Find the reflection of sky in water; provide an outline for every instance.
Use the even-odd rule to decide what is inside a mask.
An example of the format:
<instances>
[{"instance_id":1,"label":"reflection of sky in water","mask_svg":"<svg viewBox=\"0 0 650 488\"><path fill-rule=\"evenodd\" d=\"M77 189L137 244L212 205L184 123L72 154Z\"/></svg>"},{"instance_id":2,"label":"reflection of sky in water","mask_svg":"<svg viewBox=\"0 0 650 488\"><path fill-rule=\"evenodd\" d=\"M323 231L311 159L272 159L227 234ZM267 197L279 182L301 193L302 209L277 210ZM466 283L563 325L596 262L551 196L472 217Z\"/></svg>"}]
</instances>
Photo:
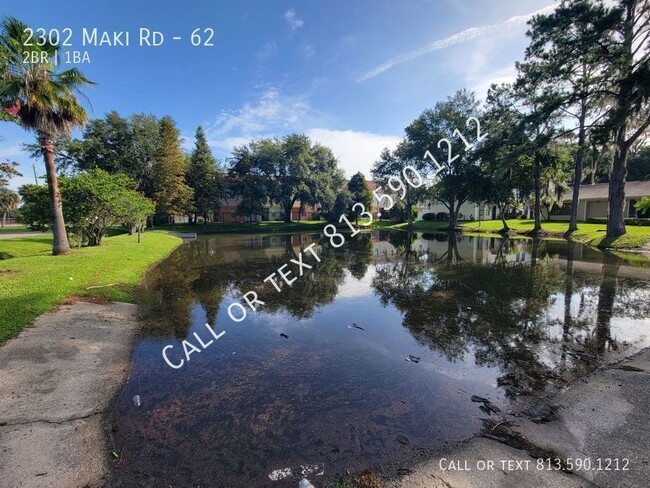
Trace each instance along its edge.
<instances>
[{"instance_id":1,"label":"reflection of sky in water","mask_svg":"<svg viewBox=\"0 0 650 488\"><path fill-rule=\"evenodd\" d=\"M520 396L529 399L546 391L548 375L583 373L596 366L615 344L619 354L646 345L648 269L631 267L619 259L608 258L607 274L602 274L603 255L580 245L574 248L573 277L567 282L566 243L544 241L533 251L530 240L512 240L503 246L499 240L440 236L415 240L408 255L405 234L380 233L357 241L358 247L318 251L323 261L281 294L264 292L261 281L314 238L256 237L243 240L235 236L207 238L186 245L149 274L141 299L150 327L135 347L133 371L117 407L115 446L124 452L116 483L131 486L206 484L218 478L224 486L264 486L271 470L309 463L326 463L326 481L346 468L356 469L406 459L422 448L433 449L477 432L485 415L469 398L476 393L507 409ZM182 357L181 339L193 340L193 331L207 339L206 321L227 333L176 371L166 366L160 355L162 346L173 343L175 358ZM241 296L232 290L256 290L268 304L238 324L229 319L226 307ZM570 327L565 324L564 296L570 294ZM130 402L133 395L140 394L144 406L136 410ZM410 354L421 358L419 363L405 361ZM533 254L538 255L533 275L530 265ZM612 298L615 304L609 309L602 304ZM354 322L366 330L347 327ZM395 441L405 435L409 444Z\"/></svg>"}]
</instances>

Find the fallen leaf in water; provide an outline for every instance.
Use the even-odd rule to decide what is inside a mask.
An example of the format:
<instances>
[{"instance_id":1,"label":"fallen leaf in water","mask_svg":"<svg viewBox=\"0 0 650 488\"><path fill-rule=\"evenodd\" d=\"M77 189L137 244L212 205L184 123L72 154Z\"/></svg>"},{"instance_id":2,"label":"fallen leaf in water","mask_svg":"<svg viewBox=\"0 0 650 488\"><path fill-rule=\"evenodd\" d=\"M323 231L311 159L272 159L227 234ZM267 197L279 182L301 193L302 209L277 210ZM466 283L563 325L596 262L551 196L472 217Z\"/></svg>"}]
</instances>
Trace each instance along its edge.
<instances>
[{"instance_id":1,"label":"fallen leaf in water","mask_svg":"<svg viewBox=\"0 0 650 488\"><path fill-rule=\"evenodd\" d=\"M406 445L410 444L410 442L408 438L406 436L402 435L398 435L396 438L397 441L404 445Z\"/></svg>"}]
</instances>

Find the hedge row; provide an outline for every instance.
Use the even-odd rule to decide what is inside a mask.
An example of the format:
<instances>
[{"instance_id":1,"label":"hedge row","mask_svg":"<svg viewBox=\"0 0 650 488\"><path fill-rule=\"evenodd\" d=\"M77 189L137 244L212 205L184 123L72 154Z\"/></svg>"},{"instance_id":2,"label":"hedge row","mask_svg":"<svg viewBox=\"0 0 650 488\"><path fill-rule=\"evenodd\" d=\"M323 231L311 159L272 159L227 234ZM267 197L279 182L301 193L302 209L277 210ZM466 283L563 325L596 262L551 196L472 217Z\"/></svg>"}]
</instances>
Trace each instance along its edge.
<instances>
[{"instance_id":1,"label":"hedge row","mask_svg":"<svg viewBox=\"0 0 650 488\"><path fill-rule=\"evenodd\" d=\"M625 218L624 221L626 225L637 226L650 226L650 218ZM587 221L588 223L605 224L607 223L607 218L589 218Z\"/></svg>"}]
</instances>

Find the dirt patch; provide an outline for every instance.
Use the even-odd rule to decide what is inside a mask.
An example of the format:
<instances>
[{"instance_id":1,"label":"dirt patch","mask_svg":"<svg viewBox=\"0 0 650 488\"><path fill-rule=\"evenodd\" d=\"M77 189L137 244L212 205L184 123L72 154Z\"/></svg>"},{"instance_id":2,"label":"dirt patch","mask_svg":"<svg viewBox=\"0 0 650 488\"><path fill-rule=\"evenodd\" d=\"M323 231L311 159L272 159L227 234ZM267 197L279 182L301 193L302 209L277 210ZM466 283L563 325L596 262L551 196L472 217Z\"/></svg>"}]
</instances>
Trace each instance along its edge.
<instances>
[{"instance_id":1,"label":"dirt patch","mask_svg":"<svg viewBox=\"0 0 650 488\"><path fill-rule=\"evenodd\" d=\"M107 305L113 303L112 301L104 297L100 296L93 296L87 295L89 296L72 296L65 299L59 307L62 305L69 305L81 302L98 304Z\"/></svg>"}]
</instances>

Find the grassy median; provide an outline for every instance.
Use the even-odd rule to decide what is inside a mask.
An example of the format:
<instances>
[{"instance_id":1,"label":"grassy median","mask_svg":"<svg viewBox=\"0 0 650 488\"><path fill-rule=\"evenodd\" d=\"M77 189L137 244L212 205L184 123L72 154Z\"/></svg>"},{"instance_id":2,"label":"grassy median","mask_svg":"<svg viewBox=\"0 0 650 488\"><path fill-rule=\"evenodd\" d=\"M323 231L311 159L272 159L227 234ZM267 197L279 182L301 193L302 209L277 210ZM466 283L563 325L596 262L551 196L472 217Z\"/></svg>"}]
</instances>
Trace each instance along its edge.
<instances>
[{"instance_id":1,"label":"grassy median","mask_svg":"<svg viewBox=\"0 0 650 488\"><path fill-rule=\"evenodd\" d=\"M50 310L70 296L97 296L116 301L134 302L134 290L147 269L154 263L165 257L182 242L178 237L155 232L146 232L142 237L142 242L138 245L137 237L124 234L105 238L101 246L74 249L71 254L63 256L51 256L52 236L18 238L0 240L0 343L16 335L39 315Z\"/></svg>"}]
</instances>

